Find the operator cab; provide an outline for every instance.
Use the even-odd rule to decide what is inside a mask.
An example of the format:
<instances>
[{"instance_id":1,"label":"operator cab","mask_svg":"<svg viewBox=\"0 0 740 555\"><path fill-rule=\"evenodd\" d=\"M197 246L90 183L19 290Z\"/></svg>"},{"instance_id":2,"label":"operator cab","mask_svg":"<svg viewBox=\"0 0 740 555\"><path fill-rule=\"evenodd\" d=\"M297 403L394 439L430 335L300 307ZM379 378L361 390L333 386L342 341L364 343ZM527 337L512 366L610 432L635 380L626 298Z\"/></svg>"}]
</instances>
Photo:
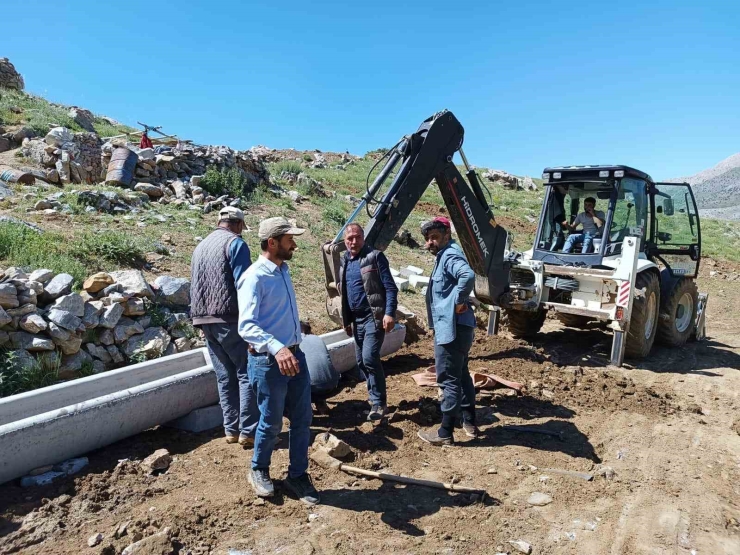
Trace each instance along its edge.
<instances>
[{"instance_id":1,"label":"operator cab","mask_svg":"<svg viewBox=\"0 0 740 555\"><path fill-rule=\"evenodd\" d=\"M609 267L621 253L623 239L628 236L640 237L640 249L648 258L656 257L676 275L695 275L698 268L700 238L697 208L690 186L684 183L655 183L648 174L627 166L578 166L545 168L542 177L546 186L546 194L534 246L532 258L549 264L600 267ZM595 200L594 214L603 222L598 229L589 219L573 230L573 224L587 220L582 215L587 198ZM586 227L591 237L585 241L583 234Z\"/></svg>"}]
</instances>

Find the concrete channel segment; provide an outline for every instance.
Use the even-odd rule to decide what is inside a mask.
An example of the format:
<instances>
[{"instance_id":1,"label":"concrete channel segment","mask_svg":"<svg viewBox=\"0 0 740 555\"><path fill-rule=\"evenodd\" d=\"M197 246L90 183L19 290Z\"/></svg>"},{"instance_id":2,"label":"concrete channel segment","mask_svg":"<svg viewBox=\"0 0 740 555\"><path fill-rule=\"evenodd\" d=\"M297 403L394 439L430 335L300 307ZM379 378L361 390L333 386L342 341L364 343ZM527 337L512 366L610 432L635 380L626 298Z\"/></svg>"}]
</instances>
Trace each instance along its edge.
<instances>
[{"instance_id":1,"label":"concrete channel segment","mask_svg":"<svg viewBox=\"0 0 740 555\"><path fill-rule=\"evenodd\" d=\"M57 463L105 446L153 427L177 420L181 423L186 422L193 411L218 404L218 393L212 364L207 349L197 349L13 396L0 400L0 484L19 477L35 468ZM346 372L356 366L354 343L341 329L321 336L333 365L340 372ZM381 352L384 357L401 349L406 333L405 325L397 325L386 337ZM197 428L203 429L206 424L196 413L189 418ZM208 412L212 421L217 409L210 408ZM191 426L176 426L187 429Z\"/></svg>"}]
</instances>

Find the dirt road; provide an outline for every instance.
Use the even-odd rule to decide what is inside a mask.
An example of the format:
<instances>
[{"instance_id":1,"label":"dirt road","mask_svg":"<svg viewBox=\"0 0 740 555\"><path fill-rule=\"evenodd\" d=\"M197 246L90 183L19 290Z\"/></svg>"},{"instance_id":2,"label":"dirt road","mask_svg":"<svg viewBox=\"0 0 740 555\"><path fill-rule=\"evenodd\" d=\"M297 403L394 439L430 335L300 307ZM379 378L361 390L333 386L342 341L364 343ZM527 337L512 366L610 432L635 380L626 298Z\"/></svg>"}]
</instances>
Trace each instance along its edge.
<instances>
[{"instance_id":1,"label":"dirt road","mask_svg":"<svg viewBox=\"0 0 740 555\"><path fill-rule=\"evenodd\" d=\"M153 430L90 454L90 467L85 474L57 485L27 490L12 484L0 487L0 553L119 553L139 535L147 537L169 526L174 552L227 554L442 553L517 553L509 541L520 540L531 544L533 554L740 554L740 332L740 282L725 279L738 269L720 264L704 268L699 288L710 292L708 341L673 350L657 347L649 360L621 369L607 367L610 337L601 330L575 331L548 320L545 333L532 345L502 336L488 339L480 331L472 353L471 369L485 369L527 385L527 395L517 398L502 393L480 396L479 418L485 437L442 449L419 443L416 430L439 421L434 390L418 388L409 376L432 363L430 339L414 344L387 361L389 401L396 413L389 425L371 431L364 423L364 384L350 381L332 403L330 415L315 417L314 431L330 430L353 448L355 466L485 488L489 496L482 501L465 495L361 479L335 471L312 470L323 504L310 510L288 496L279 495L274 502L256 503L244 477L251 452L223 442L219 433L190 434L164 429ZM149 477L136 463L162 446L176 456L167 473ZM273 458L273 477L280 477L287 464L287 440ZM539 427L560 433L560 437L502 430L502 426ZM550 468L593 473L589 482L559 475ZM551 504L531 507L527 500L534 491L550 495ZM101 532L101 544L88 548L87 539ZM116 539L116 529L128 521L126 534ZM152 549L144 553L170 552Z\"/></svg>"}]
</instances>

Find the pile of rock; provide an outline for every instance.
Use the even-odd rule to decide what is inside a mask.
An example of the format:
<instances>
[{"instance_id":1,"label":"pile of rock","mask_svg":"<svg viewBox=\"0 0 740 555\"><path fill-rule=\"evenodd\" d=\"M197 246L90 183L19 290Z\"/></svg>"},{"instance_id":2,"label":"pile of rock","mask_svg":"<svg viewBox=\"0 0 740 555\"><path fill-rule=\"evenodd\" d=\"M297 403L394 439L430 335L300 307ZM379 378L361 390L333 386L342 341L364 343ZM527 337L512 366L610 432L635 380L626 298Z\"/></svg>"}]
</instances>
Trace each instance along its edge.
<instances>
[{"instance_id":1,"label":"pile of rock","mask_svg":"<svg viewBox=\"0 0 740 555\"><path fill-rule=\"evenodd\" d=\"M506 189L517 190L537 190L537 187L531 177L527 176L520 178L501 170L494 170L488 170L482 174L482 177L490 181L501 183Z\"/></svg>"},{"instance_id":2,"label":"pile of rock","mask_svg":"<svg viewBox=\"0 0 740 555\"><path fill-rule=\"evenodd\" d=\"M236 151L226 146L202 146L182 145L178 148L162 147L144 149L114 141L106 143L102 146L102 166L108 169L114 151L118 148L125 148L137 154L137 163L132 181L129 185L136 190L143 192L161 203L185 203L201 205L212 200L199 184L208 167L220 170L235 168L242 173L247 184L244 194L258 185L269 183L269 174L263 159L249 151Z\"/></svg>"},{"instance_id":3,"label":"pile of rock","mask_svg":"<svg viewBox=\"0 0 740 555\"><path fill-rule=\"evenodd\" d=\"M94 274L86 280L80 293L72 293L74 278L68 274L55 274L45 268L27 274L19 268L11 267L0 273L0 346L12 350L15 363L23 366L34 362L34 357L44 354L59 364L60 379L76 377L78 371L87 363L96 372L204 346L200 333L192 328L187 311L190 300L190 283L187 279L160 276L150 285L138 269Z\"/></svg>"},{"instance_id":4,"label":"pile of rock","mask_svg":"<svg viewBox=\"0 0 740 555\"><path fill-rule=\"evenodd\" d=\"M31 127L24 126L12 132L7 132L0 126L0 152L4 152L11 149L18 148L22 143L24 139L35 137L36 133Z\"/></svg>"},{"instance_id":5,"label":"pile of rock","mask_svg":"<svg viewBox=\"0 0 740 555\"><path fill-rule=\"evenodd\" d=\"M54 184L83 183L93 184L99 182L102 170L101 161L102 152L100 139L97 134L90 132L75 133L64 127L55 127L43 138L27 138L22 141L21 153L26 157L31 159L45 169L47 181Z\"/></svg>"},{"instance_id":6,"label":"pile of rock","mask_svg":"<svg viewBox=\"0 0 740 555\"><path fill-rule=\"evenodd\" d=\"M13 64L5 57L0 58L0 87L17 90L19 91L23 90L25 85L23 78L16 70Z\"/></svg>"},{"instance_id":7,"label":"pile of rock","mask_svg":"<svg viewBox=\"0 0 740 555\"><path fill-rule=\"evenodd\" d=\"M110 191L90 190L74 190L67 192L56 192L35 202L33 208L28 208L27 212L41 213L46 216L53 216L59 214L70 214L75 212L72 203L78 207L84 206L84 212L102 212L115 215L139 212L149 201L149 196L136 192L129 192L122 194ZM25 200L37 199L38 187L25 187L27 192L24 196Z\"/></svg>"}]
</instances>

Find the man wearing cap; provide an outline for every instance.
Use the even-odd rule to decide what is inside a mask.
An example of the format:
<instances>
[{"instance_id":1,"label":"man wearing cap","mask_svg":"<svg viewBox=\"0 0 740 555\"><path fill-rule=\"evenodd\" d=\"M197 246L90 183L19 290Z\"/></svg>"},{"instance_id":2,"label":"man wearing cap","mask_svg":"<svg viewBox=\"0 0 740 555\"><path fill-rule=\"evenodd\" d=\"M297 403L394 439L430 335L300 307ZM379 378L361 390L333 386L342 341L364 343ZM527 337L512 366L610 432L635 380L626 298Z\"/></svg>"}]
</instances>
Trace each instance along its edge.
<instances>
[{"instance_id":1,"label":"man wearing cap","mask_svg":"<svg viewBox=\"0 0 740 555\"><path fill-rule=\"evenodd\" d=\"M193 325L202 328L216 375L227 443L239 443L247 447L252 446L259 415L255 397L250 386L247 367L248 355L248 346L238 333L238 313L237 284L251 263L249 247L240 236L245 227L243 211L229 206L219 212L218 227L197 246L192 256L191 269L191 314Z\"/></svg>"},{"instance_id":2,"label":"man wearing cap","mask_svg":"<svg viewBox=\"0 0 740 555\"><path fill-rule=\"evenodd\" d=\"M436 217L432 221L424 223L421 230L426 242L426 247L436 258L427 289L426 300L429 326L434 332L435 345L434 350L437 382L444 392L441 405L442 423L438 430L419 430L418 435L423 441L437 446L454 444L453 431L461 412L463 432L469 437L475 438L479 435L475 420L475 388L468 369L468 354L474 340L475 319L469 304L469 296L474 287L475 275L459 245L451 237L451 226L448 218Z\"/></svg>"},{"instance_id":3,"label":"man wearing cap","mask_svg":"<svg viewBox=\"0 0 740 555\"><path fill-rule=\"evenodd\" d=\"M368 421L380 421L387 413L386 383L380 353L386 331L390 332L394 328L398 289L391 274L388 261L385 255L365 244L363 227L356 223L349 223L344 230L344 240L347 250L340 262L340 273L339 280L342 299L342 316L345 333L354 336L357 365L366 381L371 409L368 415Z\"/></svg>"},{"instance_id":4,"label":"man wearing cap","mask_svg":"<svg viewBox=\"0 0 740 555\"><path fill-rule=\"evenodd\" d=\"M274 445L281 430L283 415L287 415L290 421L288 477L282 483L307 505L319 503L319 496L307 472L312 413L311 404L311 385L305 357L299 346L302 336L294 289L286 261L290 260L296 247L294 236L303 234L305 230L294 226L283 217L274 217L261 221L258 234L262 253L245 274L238 287L239 321L239 333L254 351L249 360L249 377L259 405L260 418L255 437L255 447L248 479L258 497L273 497L274 489L269 470Z\"/></svg>"}]
</instances>

